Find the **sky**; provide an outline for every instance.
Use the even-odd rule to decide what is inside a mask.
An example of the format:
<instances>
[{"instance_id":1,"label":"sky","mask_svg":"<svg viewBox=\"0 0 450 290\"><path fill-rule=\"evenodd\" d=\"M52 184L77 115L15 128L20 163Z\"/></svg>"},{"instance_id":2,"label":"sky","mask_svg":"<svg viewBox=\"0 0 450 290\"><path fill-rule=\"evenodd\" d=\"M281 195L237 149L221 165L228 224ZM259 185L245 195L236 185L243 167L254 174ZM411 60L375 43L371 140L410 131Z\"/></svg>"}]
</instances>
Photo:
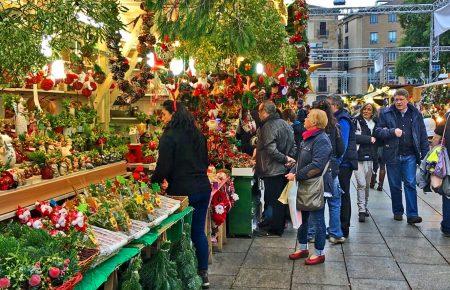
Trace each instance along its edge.
<instances>
[{"instance_id":1,"label":"sky","mask_svg":"<svg viewBox=\"0 0 450 290\"><path fill-rule=\"evenodd\" d=\"M336 6L337 7L345 7L345 6L350 7L361 7L374 6L376 0L346 0L346 5L344 6ZM325 7L333 7L333 0L307 0L308 4L320 6Z\"/></svg>"}]
</instances>

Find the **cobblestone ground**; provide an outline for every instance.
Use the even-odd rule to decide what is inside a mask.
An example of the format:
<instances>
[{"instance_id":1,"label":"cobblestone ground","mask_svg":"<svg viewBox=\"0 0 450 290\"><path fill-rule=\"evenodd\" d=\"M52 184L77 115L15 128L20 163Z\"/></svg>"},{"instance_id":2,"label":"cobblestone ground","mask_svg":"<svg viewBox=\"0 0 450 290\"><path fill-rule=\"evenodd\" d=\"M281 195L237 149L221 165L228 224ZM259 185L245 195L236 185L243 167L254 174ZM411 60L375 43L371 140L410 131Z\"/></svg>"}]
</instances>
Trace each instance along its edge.
<instances>
[{"instance_id":1,"label":"cobblestone ground","mask_svg":"<svg viewBox=\"0 0 450 290\"><path fill-rule=\"evenodd\" d=\"M288 259L288 255L298 246L295 238L296 232L292 230L287 231L282 238L239 238L229 239L222 252L214 254L213 263L210 267L210 277L212 289L386 289L450 289L450 238L443 237L440 231L440 222L442 218L442 198L436 194L427 194L419 193L419 213L425 220L417 226L408 225L405 217L403 222L393 221L389 189L386 181L384 193L372 189L369 201L370 218L364 223L357 222L356 190L353 182L352 189L352 219L350 236L344 245L326 245L326 261L323 265L305 266L303 260L293 262Z\"/></svg>"}]
</instances>

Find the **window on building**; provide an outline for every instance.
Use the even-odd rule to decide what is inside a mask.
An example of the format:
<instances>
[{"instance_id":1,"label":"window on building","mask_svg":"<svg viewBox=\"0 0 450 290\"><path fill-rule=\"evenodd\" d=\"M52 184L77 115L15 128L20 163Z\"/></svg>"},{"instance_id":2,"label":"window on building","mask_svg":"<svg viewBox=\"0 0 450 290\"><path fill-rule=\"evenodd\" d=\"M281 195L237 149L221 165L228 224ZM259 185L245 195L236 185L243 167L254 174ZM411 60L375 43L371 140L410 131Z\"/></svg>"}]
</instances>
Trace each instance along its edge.
<instances>
[{"instance_id":1,"label":"window on building","mask_svg":"<svg viewBox=\"0 0 450 290\"><path fill-rule=\"evenodd\" d=\"M374 14L373 14L371 15L370 16L370 24L374 24L378 23L378 15Z\"/></svg>"},{"instance_id":2,"label":"window on building","mask_svg":"<svg viewBox=\"0 0 450 290\"><path fill-rule=\"evenodd\" d=\"M397 35L396 31L389 31L389 42L394 43L398 42L397 41Z\"/></svg>"},{"instance_id":3,"label":"window on building","mask_svg":"<svg viewBox=\"0 0 450 290\"><path fill-rule=\"evenodd\" d=\"M348 33L349 29L348 27L348 23L347 21L344 25L345 33Z\"/></svg>"},{"instance_id":4,"label":"window on building","mask_svg":"<svg viewBox=\"0 0 450 290\"><path fill-rule=\"evenodd\" d=\"M395 67L388 67L388 68L387 72L388 76L387 78L389 83L397 83L397 78L396 74Z\"/></svg>"},{"instance_id":5,"label":"window on building","mask_svg":"<svg viewBox=\"0 0 450 290\"><path fill-rule=\"evenodd\" d=\"M347 35L344 39L344 49L348 49L349 47L349 38Z\"/></svg>"},{"instance_id":6,"label":"window on building","mask_svg":"<svg viewBox=\"0 0 450 290\"><path fill-rule=\"evenodd\" d=\"M370 43L373 44L377 44L378 42L378 33L376 32L371 32L370 35Z\"/></svg>"},{"instance_id":7,"label":"window on building","mask_svg":"<svg viewBox=\"0 0 450 290\"><path fill-rule=\"evenodd\" d=\"M389 13L391 14L388 14L388 22L394 23L392 22L397 22L397 14L393 13Z\"/></svg>"},{"instance_id":8,"label":"window on building","mask_svg":"<svg viewBox=\"0 0 450 290\"><path fill-rule=\"evenodd\" d=\"M373 67L368 67L368 80L369 84L371 84L375 85L380 83L380 72L375 73L375 68Z\"/></svg>"},{"instance_id":9,"label":"window on building","mask_svg":"<svg viewBox=\"0 0 450 290\"><path fill-rule=\"evenodd\" d=\"M318 80L318 92L327 92L327 78L325 77L319 77Z\"/></svg>"},{"instance_id":10,"label":"window on building","mask_svg":"<svg viewBox=\"0 0 450 290\"><path fill-rule=\"evenodd\" d=\"M321 36L325 36L327 35L326 22L320 22L319 27L319 35Z\"/></svg>"},{"instance_id":11,"label":"window on building","mask_svg":"<svg viewBox=\"0 0 450 290\"><path fill-rule=\"evenodd\" d=\"M389 52L388 55L388 61L391 62L395 62L397 59L397 52Z\"/></svg>"}]
</instances>

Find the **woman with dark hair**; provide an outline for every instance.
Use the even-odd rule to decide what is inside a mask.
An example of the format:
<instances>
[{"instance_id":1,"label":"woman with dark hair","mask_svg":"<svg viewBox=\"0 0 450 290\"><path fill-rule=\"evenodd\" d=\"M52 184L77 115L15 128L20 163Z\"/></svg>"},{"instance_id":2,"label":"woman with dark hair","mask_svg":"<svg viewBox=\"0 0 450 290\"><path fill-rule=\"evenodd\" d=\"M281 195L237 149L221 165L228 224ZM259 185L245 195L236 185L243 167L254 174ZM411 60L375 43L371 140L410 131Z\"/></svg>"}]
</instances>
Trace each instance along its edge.
<instances>
[{"instance_id":1,"label":"woman with dark hair","mask_svg":"<svg viewBox=\"0 0 450 290\"><path fill-rule=\"evenodd\" d=\"M196 252L199 274L203 280L203 288L209 288L208 275L208 242L204 231L207 211L209 206L211 192L211 188L207 173L208 163L207 144L206 139L200 131L195 125L194 118L190 112L180 103L175 103L171 99L163 102L161 119L165 125L164 132L160 139L159 149L159 155L155 171L151 179L151 183L163 183L167 188L167 193L171 195L187 195L189 198L189 203L194 209L192 220L192 232L191 236Z\"/></svg>"},{"instance_id":2,"label":"woman with dark hair","mask_svg":"<svg viewBox=\"0 0 450 290\"><path fill-rule=\"evenodd\" d=\"M357 154L358 152L358 169L355 175L357 183L357 190L359 217L359 222L365 222L365 218L369 216L367 205L369 196L370 184L373 172L373 165L377 158L378 157L377 152L376 138L374 136L376 124L375 116L377 111L375 105L371 103L366 103L361 107L359 115L356 118L356 142L358 145Z\"/></svg>"},{"instance_id":3,"label":"woman with dark hair","mask_svg":"<svg viewBox=\"0 0 450 290\"><path fill-rule=\"evenodd\" d=\"M341 189L339 185L338 175L339 171L339 162L338 160L344 152L344 148L343 141L340 134L339 126L333 113L331 107L326 100L318 101L313 103L313 108L322 110L326 113L328 121L325 131L331 141L332 149L329 168L331 172L332 184L331 192L325 192L324 197L329 209L329 227L326 229L329 236L329 241L334 244L344 243L345 241L341 227L340 217L341 205ZM310 240L314 237L315 231L314 227L310 227L308 234Z\"/></svg>"}]
</instances>

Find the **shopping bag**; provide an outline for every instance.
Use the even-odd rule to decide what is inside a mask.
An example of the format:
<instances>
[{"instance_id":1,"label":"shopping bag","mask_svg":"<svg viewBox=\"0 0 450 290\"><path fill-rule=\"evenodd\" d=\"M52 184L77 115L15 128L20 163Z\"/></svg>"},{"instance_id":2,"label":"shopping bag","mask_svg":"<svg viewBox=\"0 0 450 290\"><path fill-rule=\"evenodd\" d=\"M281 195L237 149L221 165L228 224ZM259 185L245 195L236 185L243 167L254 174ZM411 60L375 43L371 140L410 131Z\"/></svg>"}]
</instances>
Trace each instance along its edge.
<instances>
[{"instance_id":1,"label":"shopping bag","mask_svg":"<svg viewBox=\"0 0 450 290\"><path fill-rule=\"evenodd\" d=\"M298 229L300 226L300 220L299 216L300 212L298 211L297 210L296 201L297 203L297 182L295 181L288 182L293 184L288 188L288 202L290 215L292 223L294 229Z\"/></svg>"},{"instance_id":2,"label":"shopping bag","mask_svg":"<svg viewBox=\"0 0 450 290\"><path fill-rule=\"evenodd\" d=\"M290 185L291 187L291 182L288 182L284 189L283 190L279 198L278 197L278 201L285 205L288 204L288 192Z\"/></svg>"}]
</instances>

